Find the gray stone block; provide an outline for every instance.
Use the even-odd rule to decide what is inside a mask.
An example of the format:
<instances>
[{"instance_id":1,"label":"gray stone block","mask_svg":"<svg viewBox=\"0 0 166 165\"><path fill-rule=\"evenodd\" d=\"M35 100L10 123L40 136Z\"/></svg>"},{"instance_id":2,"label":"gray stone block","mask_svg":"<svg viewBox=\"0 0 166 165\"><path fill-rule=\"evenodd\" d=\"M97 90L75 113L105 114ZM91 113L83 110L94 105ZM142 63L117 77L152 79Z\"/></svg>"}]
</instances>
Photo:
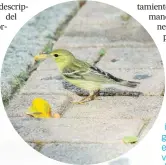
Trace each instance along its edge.
<instances>
[{"instance_id":1,"label":"gray stone block","mask_svg":"<svg viewBox=\"0 0 166 165\"><path fill-rule=\"evenodd\" d=\"M21 90L20 93L23 94L50 94L65 93L65 89L64 88L63 89L62 78L57 70L44 70L40 71L35 71L28 80L27 82Z\"/></svg>"},{"instance_id":2,"label":"gray stone block","mask_svg":"<svg viewBox=\"0 0 166 165\"><path fill-rule=\"evenodd\" d=\"M48 119L41 119L11 118L11 121L14 127L17 131L22 137L25 141L32 142L38 141L43 142L68 142L72 143L75 142L80 143L80 142L84 143L88 142L89 143L105 143L120 142L123 138L125 136L137 136L137 135L140 131L143 125L143 121L139 119L92 119L94 118L86 119L82 119L64 118L56 119L52 118Z\"/></svg>"},{"instance_id":3,"label":"gray stone block","mask_svg":"<svg viewBox=\"0 0 166 165\"><path fill-rule=\"evenodd\" d=\"M155 44L151 42L147 42L146 45L144 42L132 41L124 41L120 40L115 42L109 42L109 40L105 37L90 37L76 36L70 37L72 36L62 36L58 41L56 44L56 47L67 48L65 47L78 48L82 48L97 47L101 47L118 48L124 48L128 47L135 48L147 48L156 47L156 45Z\"/></svg>"},{"instance_id":4,"label":"gray stone block","mask_svg":"<svg viewBox=\"0 0 166 165\"><path fill-rule=\"evenodd\" d=\"M122 41L133 41L147 43L149 42L154 43L154 42L151 37L145 29L134 19L130 16L129 15L128 20L124 21L122 17L125 13L122 11L112 6L105 4L92 2L88 2L79 12L79 13L70 23L66 29L64 35L66 37L81 37L84 41L83 45L85 46L88 41L90 36L91 40L96 40L90 44L96 44L97 46L100 44L108 44L113 42ZM93 9L93 5L95 9L91 12ZM99 6L98 9L95 5ZM98 5L101 4L102 6ZM102 40L100 39L103 38Z\"/></svg>"},{"instance_id":5,"label":"gray stone block","mask_svg":"<svg viewBox=\"0 0 166 165\"><path fill-rule=\"evenodd\" d=\"M114 119L141 119L148 120L146 119L156 118L160 110L162 104L163 98L164 97L155 97L157 96L149 97L142 96L138 97L135 97L113 96L111 97L99 97L100 100L95 100L85 104L84 106L80 105L74 105L69 108L65 113L63 117L70 118L74 118L81 119L79 118L92 119L90 118L97 119L110 120L110 122Z\"/></svg>"},{"instance_id":6,"label":"gray stone block","mask_svg":"<svg viewBox=\"0 0 166 165\"><path fill-rule=\"evenodd\" d=\"M56 160L61 162L75 164L82 164L80 165L87 164L93 164L102 163L106 161L108 161L121 155L125 153L134 146L129 144L128 145L124 144L121 142L117 143L116 141L115 143L107 144L96 144L78 143L80 144L74 143L56 143L45 145L40 152L46 156L48 156L48 157ZM114 163L110 164L111 165Z\"/></svg>"},{"instance_id":7,"label":"gray stone block","mask_svg":"<svg viewBox=\"0 0 166 165\"><path fill-rule=\"evenodd\" d=\"M140 68L146 69L152 68L150 69L159 68L163 69L163 67L161 57L159 52L157 48L112 48L110 49L106 49L107 53L100 61L97 65L99 67L105 69L103 70L120 69L118 68L125 69L142 69Z\"/></svg>"},{"instance_id":8,"label":"gray stone block","mask_svg":"<svg viewBox=\"0 0 166 165\"><path fill-rule=\"evenodd\" d=\"M94 22L90 19L96 19L96 17L92 18L91 16L89 21L87 17L86 22L80 24L73 24L71 21L71 23L66 30L64 34L64 36L71 37L75 37L75 36L84 38L89 37L93 38L94 37L98 37L97 43L101 43L100 42L99 38L106 38L109 43L119 41L134 41L146 43L151 42L153 43L154 42L146 30L133 19L132 20L136 22L134 23L131 22L133 21L127 22L128 23L121 21L123 20L116 20L116 17L119 17L118 19L120 19L120 16L121 15L115 15L114 18L111 14L112 18L110 17L109 21L104 21L103 24L91 24L85 23L88 22ZM138 24L136 27L136 23Z\"/></svg>"}]
</instances>

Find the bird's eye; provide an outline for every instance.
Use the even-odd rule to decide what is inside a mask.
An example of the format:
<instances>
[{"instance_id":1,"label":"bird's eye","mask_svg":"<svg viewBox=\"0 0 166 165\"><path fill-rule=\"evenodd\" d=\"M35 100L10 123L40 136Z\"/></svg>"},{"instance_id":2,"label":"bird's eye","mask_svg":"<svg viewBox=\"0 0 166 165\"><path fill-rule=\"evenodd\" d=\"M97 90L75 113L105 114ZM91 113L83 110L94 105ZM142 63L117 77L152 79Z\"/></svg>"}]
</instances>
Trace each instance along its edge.
<instances>
[{"instance_id":1,"label":"bird's eye","mask_svg":"<svg viewBox=\"0 0 166 165\"><path fill-rule=\"evenodd\" d=\"M54 57L58 57L58 54L54 54Z\"/></svg>"}]
</instances>

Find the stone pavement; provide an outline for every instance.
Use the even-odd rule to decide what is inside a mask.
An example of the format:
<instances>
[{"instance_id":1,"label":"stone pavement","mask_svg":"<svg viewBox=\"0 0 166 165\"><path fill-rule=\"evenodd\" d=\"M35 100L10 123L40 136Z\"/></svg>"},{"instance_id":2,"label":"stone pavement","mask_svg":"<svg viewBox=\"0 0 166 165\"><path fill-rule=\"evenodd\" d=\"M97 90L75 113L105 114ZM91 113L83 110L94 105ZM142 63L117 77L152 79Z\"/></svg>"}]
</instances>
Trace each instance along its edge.
<instances>
[{"instance_id":1,"label":"stone pavement","mask_svg":"<svg viewBox=\"0 0 166 165\"><path fill-rule=\"evenodd\" d=\"M134 89L122 87L108 89L101 91L99 99L87 103L82 105L74 105L69 101L79 99L84 95L87 95L87 92L79 89L67 83L61 78L54 62L50 59L45 60L31 76L20 92L10 103L6 110L14 127L23 138L27 142L34 148L45 155L56 160L73 164L92 164L110 160L117 157L131 149L136 144L124 144L122 140L124 136L138 136L141 140L152 126L160 110L162 104L164 87L164 71L160 55L152 39L143 27L136 21L132 17L128 17L125 13L111 6L95 2L87 2L70 22L64 33L55 44L55 48L64 48L69 50L77 57L101 68L121 78L131 80L138 81L142 84ZM51 104L53 112L57 112L61 114L61 119L36 119L26 116L25 112L35 97L41 97L47 100ZM106 50L106 54L100 58L99 52L102 47ZM118 165L127 164L121 160L121 162L112 163Z\"/></svg>"}]
</instances>

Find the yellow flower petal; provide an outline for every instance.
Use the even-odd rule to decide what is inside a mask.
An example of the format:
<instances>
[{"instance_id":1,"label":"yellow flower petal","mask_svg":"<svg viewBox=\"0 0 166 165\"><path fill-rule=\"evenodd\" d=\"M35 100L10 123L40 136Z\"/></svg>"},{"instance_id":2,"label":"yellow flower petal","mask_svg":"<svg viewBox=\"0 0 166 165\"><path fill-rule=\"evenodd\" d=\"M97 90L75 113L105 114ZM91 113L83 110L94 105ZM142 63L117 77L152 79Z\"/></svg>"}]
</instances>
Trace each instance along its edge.
<instances>
[{"instance_id":1,"label":"yellow flower petal","mask_svg":"<svg viewBox=\"0 0 166 165\"><path fill-rule=\"evenodd\" d=\"M28 112L25 114L27 114L36 118L50 118L51 116L51 108L48 102L45 100L41 98L36 98L32 101L32 105L28 108Z\"/></svg>"}]
</instances>

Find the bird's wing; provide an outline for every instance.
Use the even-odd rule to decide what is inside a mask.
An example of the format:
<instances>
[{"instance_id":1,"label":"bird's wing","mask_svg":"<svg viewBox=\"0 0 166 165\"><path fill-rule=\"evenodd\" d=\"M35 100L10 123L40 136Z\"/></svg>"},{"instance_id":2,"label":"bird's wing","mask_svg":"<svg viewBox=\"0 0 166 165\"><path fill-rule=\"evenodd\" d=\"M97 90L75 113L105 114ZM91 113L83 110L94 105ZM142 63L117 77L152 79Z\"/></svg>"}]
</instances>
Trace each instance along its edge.
<instances>
[{"instance_id":1,"label":"bird's wing","mask_svg":"<svg viewBox=\"0 0 166 165\"><path fill-rule=\"evenodd\" d=\"M74 66L73 64L73 67L68 67L64 68L63 73L63 75L67 78L76 79L80 79L88 81L103 82L111 82L109 81L120 82L124 80L115 77L109 73L105 72L102 70L94 66L82 67L80 65Z\"/></svg>"},{"instance_id":2,"label":"bird's wing","mask_svg":"<svg viewBox=\"0 0 166 165\"><path fill-rule=\"evenodd\" d=\"M112 83L116 83L121 85L131 87L135 87L139 84L140 84L139 82L131 81L124 80L116 77L111 74L100 69L94 66L92 66L90 67L91 71L88 75L88 77L90 76L91 78L91 76L95 79L97 79L95 80L101 82L103 81L104 83L108 82ZM93 75L90 74L94 73L93 74ZM84 78L86 78L85 76Z\"/></svg>"},{"instance_id":3,"label":"bird's wing","mask_svg":"<svg viewBox=\"0 0 166 165\"><path fill-rule=\"evenodd\" d=\"M118 78L107 72L106 72L99 68L95 66L91 66L90 69L91 69L91 73L92 73L99 76L100 77L105 78L103 79L111 80L117 82L121 82L124 80L119 78Z\"/></svg>"}]
</instances>

